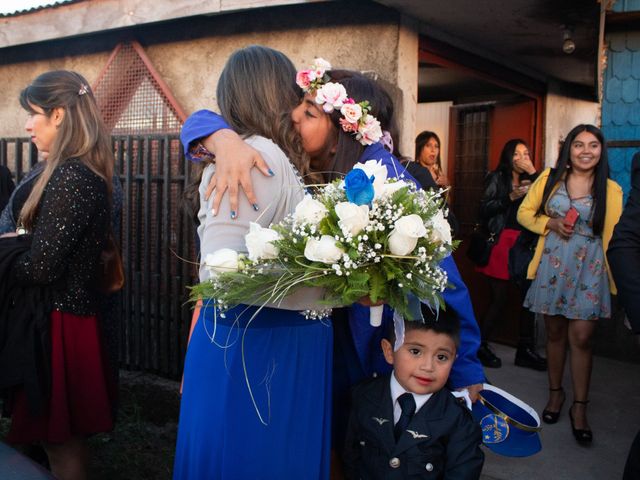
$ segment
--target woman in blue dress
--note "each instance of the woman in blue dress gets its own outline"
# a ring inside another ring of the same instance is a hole
[[[283,479],[288,478],[327,479],[329,475],[332,328],[329,321],[306,320],[300,311],[313,307],[319,292],[307,290],[286,299],[278,308],[241,305],[220,315],[209,299],[205,299],[191,337],[185,362],[184,381],[173,479]],[[258,174],[252,177],[253,185],[264,206],[259,212],[242,198],[238,215],[224,199],[215,215],[205,196],[206,187],[215,170],[215,164],[208,165],[203,171],[198,233],[201,245],[200,281],[207,281],[212,274],[204,263],[207,256],[223,248],[246,252],[244,240],[251,221],[266,227],[283,219],[305,195],[301,176],[308,170],[308,160],[301,148],[288,114],[296,102],[295,71],[290,61],[278,51],[253,45],[235,52],[228,61],[218,82],[217,100],[223,114],[235,131],[260,153],[279,182],[278,189]],[[200,115],[193,115],[185,125],[186,138],[199,130]],[[187,141],[185,147],[194,152],[202,151],[197,141]]]
[[[605,257],[609,241],[622,210],[622,190],[616,183],[608,178],[608,163],[606,146],[602,131],[591,125],[578,125],[567,135],[555,168],[545,170],[531,186],[518,211],[517,219],[526,228],[540,235],[534,255],[528,269],[528,278],[533,280],[523,304],[532,311],[544,315],[547,339],[549,399],[542,415],[543,421],[550,424],[557,422],[566,396],[562,386],[567,346],[571,354],[570,366],[574,399],[569,411],[573,436],[579,443],[592,443],[593,435],[586,416],[592,365],[592,341],[597,319],[611,317],[610,294],[617,293]]]

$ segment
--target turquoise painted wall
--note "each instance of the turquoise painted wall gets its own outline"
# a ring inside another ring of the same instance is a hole
[[[602,127],[605,138],[609,141],[622,140],[640,140],[640,24],[624,32],[616,32],[605,35],[608,46],[608,64],[605,72],[602,108]],[[625,201],[630,188],[630,169],[632,157],[640,148],[627,148],[609,148],[609,161],[611,173],[611,177],[619,183],[625,192]],[[613,7],[613,11],[618,13],[640,11],[640,0],[617,0]]]
[[[608,54],[608,64],[605,73],[602,109],[602,125],[605,136],[608,141],[617,140],[640,140],[640,30],[632,32],[617,32],[606,36],[609,47]],[[629,178],[630,164],[634,153],[640,149],[630,148],[610,148],[609,153],[609,159],[612,178],[621,185],[626,195],[629,189]],[[640,0],[635,0],[640,6]]]
[[[640,0],[617,0],[613,6],[612,11],[617,12],[623,12],[640,11]]]

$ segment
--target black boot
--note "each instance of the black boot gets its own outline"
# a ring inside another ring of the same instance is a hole
[[[485,342],[483,342],[478,350],[477,355],[479,359],[483,366],[491,368],[500,368],[502,364],[501,359],[495,355],[495,353],[490,349],[489,345]]]
[[[540,371],[547,371],[547,363],[546,359],[540,356],[532,346],[524,345],[519,345],[516,352],[515,359],[515,365]]]

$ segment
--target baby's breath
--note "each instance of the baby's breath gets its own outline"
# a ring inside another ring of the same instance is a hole
[[[368,224],[360,231],[354,234],[336,214],[335,204],[347,201],[342,182],[338,180],[319,189],[313,198],[324,205],[328,213],[319,223],[297,222],[288,214],[281,223],[271,226],[282,238],[273,243],[279,248],[278,258],[256,261],[245,258],[238,272],[223,273],[192,288],[192,298],[215,298],[219,310],[223,312],[240,303],[261,304],[276,304],[284,297],[303,287],[321,287],[326,291],[324,301],[328,307],[351,304],[368,295],[374,301],[383,300],[404,315],[409,315],[406,299],[409,293],[434,305],[447,285],[447,276],[438,263],[450,253],[455,245],[434,243],[431,239],[432,226],[430,222],[444,207],[444,191],[426,192],[409,184],[388,195],[375,198],[370,206]],[[394,232],[396,220],[409,215],[418,215],[424,224],[427,234],[418,238],[416,247],[406,256],[393,255],[389,250],[388,237]],[[310,239],[320,240],[324,235],[332,238],[342,253],[329,263],[308,260],[305,255],[305,247]],[[329,310],[304,310],[301,314],[312,320],[320,320],[329,316]]]

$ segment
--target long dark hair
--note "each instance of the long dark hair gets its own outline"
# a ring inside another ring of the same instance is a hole
[[[594,234],[600,235],[603,229],[606,210],[606,199],[607,181],[609,177],[608,155],[604,136],[600,129],[592,125],[586,124],[580,124],[572,129],[567,136],[563,144],[556,164],[556,168],[552,169],[547,181],[543,194],[542,201],[536,215],[545,213],[546,205],[552,192],[557,184],[561,181],[565,181],[572,174],[571,159],[571,146],[576,137],[581,133],[586,131],[594,135],[601,144],[601,154],[600,159],[595,168],[594,177],[591,194],[593,199],[592,213],[593,211],[592,226]]]
[[[391,98],[377,82],[358,72],[347,70],[336,69],[327,72],[332,82],[340,83],[344,86],[349,97],[357,102],[368,100],[371,107],[369,113],[379,119],[382,110],[387,108]],[[358,142],[351,133],[344,132],[339,123],[341,116],[340,110],[334,110],[329,116],[337,132],[337,141],[334,158],[327,169],[331,172],[326,175],[330,179],[341,176],[351,170],[362,154],[366,147]]]
[[[508,193],[512,191],[512,182],[513,158],[517,146],[521,144],[528,148],[529,148],[527,144],[524,140],[517,138],[519,139],[512,139],[506,142],[500,154],[499,162],[494,171],[494,173],[499,174],[501,180],[507,189]]]
[[[415,156],[414,160],[420,163],[420,155],[423,149],[431,138],[433,138],[437,141],[439,150],[438,149],[438,154],[436,159],[436,163],[438,170],[442,171],[441,162],[441,143],[440,139],[436,133],[431,131],[424,131],[417,135],[415,142]]]

